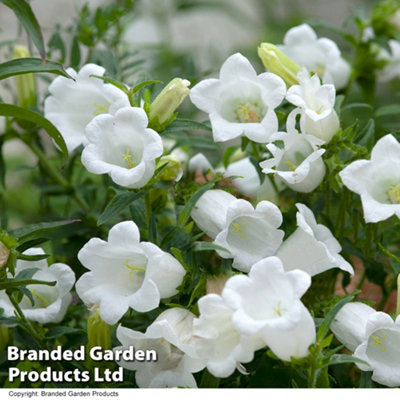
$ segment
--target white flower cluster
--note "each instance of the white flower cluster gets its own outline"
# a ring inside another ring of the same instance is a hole
[[[298,61],[304,66],[298,74],[298,85],[293,85],[287,91],[284,81],[276,74],[269,72],[258,75],[245,57],[238,53],[228,58],[221,68],[219,79],[207,79],[194,86],[190,94],[191,101],[200,109],[209,114],[212,127],[214,140],[218,142],[226,142],[243,136],[257,143],[265,143],[273,156],[260,164],[266,174],[272,173],[293,190],[301,192],[311,192],[321,183],[325,174],[325,166],[321,157],[325,151],[319,147],[329,142],[338,131],[340,127],[339,119],[334,109],[336,89],[332,83],[321,84],[318,74],[311,76],[306,68],[315,71],[314,64],[330,68],[333,57],[339,65],[346,65],[346,71],[340,83],[346,83],[348,79],[348,67],[341,57],[336,45],[327,39],[316,41],[316,37],[308,44],[315,47],[312,53],[315,60],[307,62]],[[278,132],[278,119],[274,110],[285,99],[297,107],[287,118],[287,132]],[[289,40],[287,46],[282,49],[289,54],[296,48],[295,43]],[[327,60],[326,54],[320,47],[322,42],[332,50]],[[324,81],[332,81],[332,77],[328,70],[324,75]],[[296,117],[300,113],[300,134],[296,128]],[[311,28],[304,24],[300,30],[310,33]],[[284,147],[279,147],[271,142],[282,141]],[[289,39],[293,35],[288,33]],[[304,46],[302,41],[299,46]]]
[[[228,377],[237,369],[243,373],[247,372],[242,364],[252,361],[255,351],[267,346],[282,360],[290,361],[291,357],[302,358],[308,354],[308,348],[315,340],[315,330],[314,321],[300,299],[311,283],[310,276],[302,271],[285,272],[279,259],[275,257],[269,257],[255,264],[248,276],[242,275],[233,276],[226,283],[221,295],[215,294],[207,294],[198,301],[199,317],[184,309],[174,308],[164,311],[143,333],[119,326],[116,335],[124,347],[133,346],[137,349],[156,349],[160,358],[160,363],[119,362],[121,366],[136,371],[136,381],[140,387],[174,387],[178,386],[197,387],[192,374],[206,368],[216,377]]]
[[[113,181],[122,186],[130,188],[141,188],[152,178],[155,168],[155,159],[162,155],[163,151],[162,141],[158,133],[148,127],[148,117],[144,110],[138,107],[131,107],[128,97],[123,91],[111,84],[106,84],[100,79],[94,76],[102,76],[106,69],[94,64],[87,64],[77,73],[70,67],[66,72],[76,80],[72,80],[62,77],[56,78],[49,87],[50,96],[45,100],[45,116],[59,129],[70,153],[78,147],[83,144],[82,162],[89,172],[96,174],[109,174]]]
[[[256,206],[221,189],[208,190],[198,199],[190,214],[199,229],[211,238],[217,253],[222,259],[232,259],[232,267],[241,272],[227,278],[220,292],[206,294],[197,301],[198,316],[184,308],[169,308],[160,314],[144,333],[119,325],[116,330],[122,349],[132,345],[138,350],[156,349],[160,362],[148,363],[120,361],[120,365],[135,372],[138,387],[196,387],[193,374],[206,368],[216,377],[228,377],[236,370],[246,374],[245,364],[253,360],[255,351],[267,347],[282,361],[306,357],[317,336],[314,320],[300,299],[311,285],[311,277],[335,267],[353,275],[354,269],[340,254],[342,247],[325,225],[318,224],[312,210],[297,202],[296,230],[285,237],[282,212],[272,201],[282,186],[304,193],[313,192],[325,177],[324,148],[341,128],[335,108],[336,91],[346,86],[350,76],[350,68],[335,43],[326,38],[318,38],[310,26],[302,25],[289,30],[279,51],[290,58],[290,65],[284,65],[285,75],[293,65],[295,84],[290,84],[273,71],[258,75],[248,60],[239,53],[230,56],[221,67],[219,77],[200,81],[190,92],[191,102],[209,115],[214,142],[234,143],[239,138],[266,149],[258,160],[262,173],[271,175],[261,183],[254,161],[243,153],[225,168],[214,169],[205,156],[199,153],[188,162],[188,171],[222,171],[227,177],[238,176],[234,181],[239,193],[257,200]],[[157,160],[164,151],[160,135],[149,127],[149,118],[144,108],[132,107],[125,92],[93,76],[102,76],[105,69],[89,63],[78,72],[66,70],[76,81],[59,77],[49,86],[50,95],[45,104],[45,115],[61,131],[70,153],[83,144],[82,163],[93,174],[108,174],[115,183],[133,190],[145,186],[154,174]],[[127,311],[147,312],[158,308],[161,302],[178,294],[186,273],[184,266],[173,256],[152,243],[140,241],[140,230],[134,221],[125,221],[112,226],[107,239],[91,238],[78,253],[78,260],[90,271],[83,274],[76,283],[77,294],[88,307],[97,310],[103,321],[110,325],[119,323]],[[394,322],[387,315],[353,302],[342,308],[332,326],[333,333],[366,364],[358,363],[360,369],[373,371],[373,380],[389,386],[400,384],[399,363],[400,318]],[[378,222],[400,213],[400,144],[391,134],[379,140],[372,151],[371,160],[356,160],[341,171],[340,176],[345,186],[361,195],[366,222]],[[43,286],[30,288],[36,304],[26,298],[20,303],[28,318],[45,323],[61,319],[71,299],[70,291],[74,283],[73,274],[67,266],[56,264],[49,268],[42,261],[35,264],[41,270],[34,275],[35,279],[51,278],[57,282],[55,287]],[[176,88],[179,93],[173,107],[177,107],[188,93],[189,82],[177,79],[163,90],[165,97]],[[150,125],[162,128],[172,118],[169,112],[159,115],[155,106],[149,112]],[[292,110],[287,117],[285,132],[281,131],[276,109],[286,101]],[[174,165],[173,176],[182,176],[178,157],[169,155],[160,161]],[[14,308],[0,292],[0,306],[11,316]],[[30,264],[22,261],[17,264],[17,272]],[[394,75],[390,63],[386,67],[388,77]],[[159,100],[158,106],[164,108],[171,102]],[[279,57],[269,46],[265,53]],[[42,254],[33,249],[30,254]]]

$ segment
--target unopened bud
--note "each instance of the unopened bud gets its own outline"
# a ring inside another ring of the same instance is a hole
[[[0,269],[2,269],[6,264],[8,260],[10,252],[10,251],[0,240]]]
[[[154,128],[163,127],[169,123],[174,117],[174,112],[183,101],[190,91],[189,87],[190,83],[187,79],[175,78],[167,84],[150,106],[149,113],[149,125]]]
[[[104,322],[101,318],[98,308],[89,316],[87,323],[88,347],[89,349],[99,345],[103,350],[111,349],[111,338],[110,329],[109,325]]]
[[[162,180],[171,181],[180,179],[182,175],[181,163],[177,156],[173,154],[161,157],[157,165],[157,168],[161,167],[166,165],[159,174],[159,178]]]
[[[36,94],[35,83],[34,78],[32,73],[26,74],[18,75],[14,78],[17,92],[18,103],[21,107],[28,108],[36,105]],[[30,53],[26,47],[22,45],[15,47],[13,54],[13,59],[26,58],[30,57]]]
[[[272,44],[268,43],[262,43],[258,49],[258,54],[262,61],[265,67],[271,72],[281,77],[284,81],[288,87],[299,83],[297,77],[297,75],[300,70],[300,66],[296,63],[283,52],[276,46]]]
[[[2,325],[0,325],[0,352],[2,352],[4,351],[9,340],[9,330],[6,326]]]

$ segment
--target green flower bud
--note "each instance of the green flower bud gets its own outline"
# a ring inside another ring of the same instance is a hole
[[[2,325],[0,325],[0,352],[2,352],[4,351],[9,340],[9,330],[6,326]]]
[[[265,67],[271,72],[281,77],[284,81],[288,87],[299,83],[297,77],[297,75],[301,67],[285,54],[276,46],[272,44],[268,43],[262,43],[258,49],[258,54],[262,61]]]
[[[88,317],[87,326],[88,344],[87,348],[90,349],[96,346],[101,346],[103,350],[111,349],[111,341],[110,326],[101,319],[98,308]]]
[[[162,180],[171,181],[179,179],[181,177],[182,173],[181,163],[177,156],[173,154],[165,156],[162,156],[157,164],[157,168],[158,168],[166,164],[168,165],[162,170],[158,176]]]
[[[191,83],[187,80],[179,78],[175,78],[168,83],[152,103],[149,108],[149,125],[157,130],[164,127],[174,119],[174,112],[183,101],[190,91],[188,87]]]
[[[35,83],[34,79],[33,74],[21,74],[23,75],[18,75],[14,78],[16,87],[18,103],[21,107],[28,108],[36,105],[36,92]],[[30,53],[26,47],[22,45],[15,47],[13,54],[13,59],[26,58],[30,57]]]
[[[5,245],[4,243],[0,241],[0,269],[1,269],[5,266],[7,262],[9,257],[10,251]]]

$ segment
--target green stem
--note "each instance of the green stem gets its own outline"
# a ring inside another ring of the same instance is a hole
[[[86,213],[90,211],[89,205],[87,203],[74,186],[71,185],[52,164],[48,160],[46,156],[38,146],[37,146],[29,139],[23,138],[21,135],[20,137],[23,141],[39,159],[39,161],[58,183],[65,188],[66,191],[72,191],[72,195],[77,204],[83,209]]]
[[[52,282],[40,280],[20,280],[16,281],[13,281],[9,282],[5,281],[0,283],[0,290],[3,290],[15,287],[17,287],[35,284],[39,284],[51,286],[56,286],[56,281]]]
[[[26,318],[24,314],[19,306],[18,302],[15,300],[13,295],[8,293],[7,294],[18,315],[20,320],[22,323],[22,325],[25,329],[33,338],[36,342],[40,348],[43,348],[42,342],[40,337],[31,324]]]

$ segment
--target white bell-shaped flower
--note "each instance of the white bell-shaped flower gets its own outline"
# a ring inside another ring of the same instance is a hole
[[[46,260],[33,261],[21,260],[17,260],[15,272],[17,275],[26,269],[37,268],[31,279],[52,282],[56,282],[56,286],[51,286],[40,284],[34,284],[25,286],[31,291],[34,303],[25,295],[22,299],[19,305],[26,318],[43,324],[48,323],[58,323],[63,319],[72,299],[70,292],[75,282],[75,274],[68,265],[60,263],[53,264],[49,267]],[[14,316],[15,309],[4,290],[0,292],[0,308],[4,309],[4,316],[9,317]],[[31,248],[22,253],[31,256],[45,254],[41,248]]]
[[[311,284],[311,278],[307,273],[298,270],[285,272],[281,261],[276,257],[268,257],[253,265],[248,276],[242,275],[235,275],[226,282],[222,296],[228,306],[235,310],[232,317],[233,325],[241,335],[261,335],[264,341],[279,358],[289,362],[291,357],[302,358],[308,354],[308,348],[315,340],[316,335],[314,322],[310,314],[300,300]]]
[[[286,93],[286,86],[282,79],[271,73],[263,73],[258,75],[248,60],[238,52],[227,59],[221,68],[219,79],[205,79],[192,88],[190,98],[194,105],[203,111],[209,114],[215,142],[224,142],[244,135],[255,142],[264,143],[269,141],[270,135],[278,130],[278,120],[274,110],[282,101]]]
[[[232,321],[233,311],[230,307],[228,307],[222,297],[216,294],[209,294],[198,300],[198,306],[200,314],[199,318],[194,320],[193,327],[193,333],[199,339],[197,345],[199,354],[206,359],[206,364],[207,368],[214,376],[223,378],[229,376],[234,372],[236,368],[241,372],[246,372],[241,364],[252,361],[255,351],[265,346],[259,336],[252,337],[245,335],[241,335],[234,326]]]
[[[266,257],[274,254],[282,242],[284,232],[278,229],[282,222],[282,215],[277,206],[268,201],[260,201],[255,208],[248,201],[241,199],[237,199],[233,196],[220,190],[210,190],[203,194],[197,202],[191,214],[192,217],[198,226],[213,239],[215,244],[220,246],[227,250],[216,250],[222,258],[233,258],[233,266],[241,271],[248,272],[253,264]]]
[[[136,350],[157,351],[157,361],[129,361],[121,360],[117,363],[127,369],[136,371],[135,377],[137,385],[142,388],[189,387],[198,387],[192,373],[202,370],[205,366],[205,361],[197,356],[196,339],[193,334],[193,320],[196,316],[185,309],[177,308],[172,308],[161,313],[152,324],[148,326],[144,334],[121,326],[117,327],[117,338],[123,344],[114,350],[125,349],[132,345]]]
[[[367,306],[356,303],[353,305],[347,304],[339,311],[331,325],[331,329],[341,342],[354,352],[355,357],[365,361],[368,364],[362,363],[357,363],[357,366],[364,371],[373,371],[372,380],[386,386],[393,387],[400,385],[400,315],[395,321],[387,314],[383,312],[378,312]],[[354,321],[358,321],[357,325]]]
[[[298,74],[299,85],[294,85],[289,88],[286,97],[288,101],[300,108],[302,131],[320,139],[327,144],[338,131],[340,127],[339,119],[334,109],[336,92],[334,85],[330,84],[321,85],[318,75],[314,75],[310,78],[307,69],[302,69]]]
[[[107,323],[111,325],[116,323],[130,307],[140,312],[146,312],[158,307],[161,298],[168,298],[178,293],[177,288],[181,283],[185,274],[185,270],[173,256],[163,251],[154,244],[147,242],[140,242],[139,230],[133,221],[126,221],[113,226],[109,233],[108,242],[94,237],[78,252],[78,260],[91,271],[82,275],[76,284],[76,289],[79,296],[88,307],[98,304],[101,318]]]
[[[110,84],[105,84],[101,79],[90,76],[93,75],[101,76],[106,72],[104,68],[95,64],[87,64],[82,67],[78,73],[73,68],[68,68],[66,71],[74,80],[59,76],[50,84],[49,88],[50,96],[46,98],[44,105],[44,111],[45,117],[55,125],[63,137],[66,144],[67,148],[70,153],[81,144],[87,144],[87,139],[85,133],[85,129],[88,123],[96,116],[105,113],[114,114],[120,108],[130,106],[128,96],[121,90]]]
[[[364,213],[364,218],[367,223],[374,223],[385,220],[394,215],[400,218],[400,143],[390,134],[378,140],[371,152],[371,160],[359,160],[352,163],[343,169],[339,174],[345,186],[352,191],[360,195]]]
[[[272,143],[267,144],[267,149],[271,152],[272,157],[261,162],[260,164],[263,173],[267,174],[271,173],[278,177],[288,186],[295,191],[308,193],[314,190],[322,182],[326,169],[322,157],[326,149],[318,149],[317,146],[323,143],[321,140],[311,135],[299,134],[294,126],[295,120],[295,113],[291,113],[288,118],[287,123],[287,133],[280,132],[271,136],[271,141],[283,141],[283,149]]]
[[[304,24],[291,28],[285,35],[284,40],[284,44],[278,47],[288,56],[299,65],[305,67],[310,71],[316,73],[322,78],[324,83],[333,83],[337,89],[341,89],[345,87],[349,81],[351,69],[348,63],[341,57],[341,53],[335,42],[327,38],[318,38],[314,30],[308,24]]]
[[[226,218],[224,229],[215,237],[214,243],[228,250],[228,252],[221,250],[217,250],[218,254],[224,258],[233,258],[233,267],[244,272],[248,272],[253,264],[262,259],[274,254],[281,244],[285,233],[277,228],[282,224],[282,215],[277,206],[268,201],[260,201],[254,209],[250,202],[238,198],[227,207]]]
[[[162,141],[158,133],[147,127],[148,121],[145,111],[140,108],[127,107],[118,110],[114,116],[107,114],[96,117],[88,124],[86,131],[88,142],[82,153],[82,162],[89,172],[96,174],[109,174],[114,182],[124,187],[135,188],[143,187],[153,176],[155,169],[155,159],[161,155],[163,151]]]
[[[352,266],[339,254],[342,249],[339,243],[334,237],[328,228],[321,224],[317,224],[315,217],[310,209],[303,204],[297,203],[296,205],[299,211],[296,215],[298,228],[293,234],[286,239],[276,253],[276,256],[280,258],[286,271],[297,269],[302,270],[313,276],[329,269],[337,267],[351,274],[355,274]]]
[[[226,215],[229,204],[237,200],[236,197],[223,190],[217,189],[213,190],[208,190],[199,198],[191,212],[191,218],[195,221],[196,225],[210,237],[213,239],[223,230],[226,224]]]

